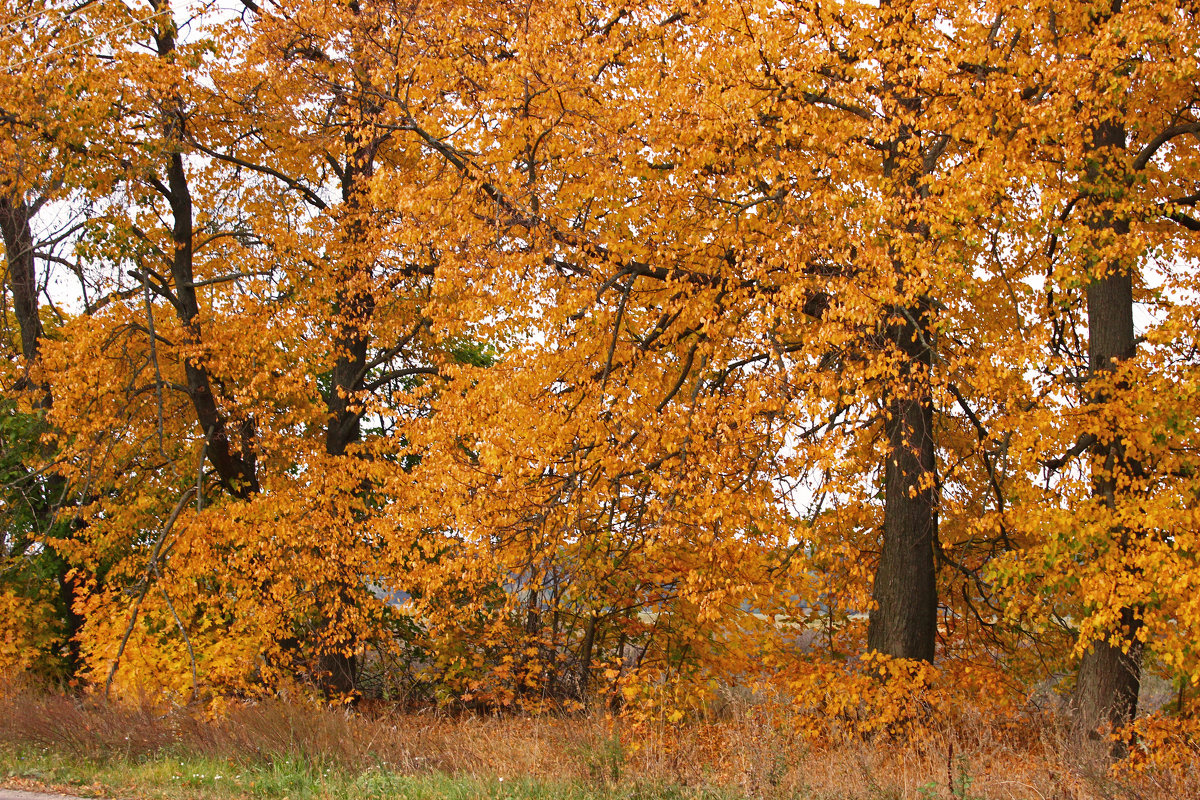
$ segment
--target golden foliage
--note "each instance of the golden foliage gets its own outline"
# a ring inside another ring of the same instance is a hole
[[[509,2],[494,0],[248,3],[240,15],[201,6],[33,1],[0,16],[0,102],[6,197],[42,207],[79,205],[65,262],[83,287],[38,355],[54,454],[30,449],[20,463],[65,482],[51,518],[71,523],[32,537],[73,567],[82,677],[101,687],[180,702],[315,684],[330,695],[377,691],[444,703],[536,710],[594,702],[651,709],[663,690],[683,709],[725,681],[779,686],[803,709],[862,731],[893,730],[970,697],[1015,704],[1107,643],[1183,685],[1200,682],[1195,437],[1199,142],[1196,9],[1180,3],[813,3]],[[4,586],[8,620],[56,613]],[[1112,349],[1112,306],[1127,315],[1129,347]],[[2,650],[6,665],[28,666],[27,644]]]

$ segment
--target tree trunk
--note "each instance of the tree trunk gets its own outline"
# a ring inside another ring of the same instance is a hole
[[[1072,703],[1077,729],[1090,736],[1105,726],[1115,729],[1127,724],[1136,714],[1140,687],[1141,643],[1133,638],[1139,626],[1132,609],[1122,609],[1122,636],[1127,650],[1103,640],[1094,642],[1079,664],[1075,692],[1072,698]]]
[[[22,349],[27,371],[32,368],[38,357],[39,341],[44,334],[39,314],[38,289],[36,276],[34,246],[30,225],[31,209],[23,200],[0,196],[0,228],[5,246],[8,271],[8,283],[12,292],[15,312],[20,329]]]
[[[929,373],[934,361],[929,298],[922,296],[890,309],[887,338],[897,351],[897,374],[887,390],[885,428],[887,447],[884,475],[884,514],[881,557],[874,580],[868,630],[868,650],[895,657],[932,661],[935,654],[938,606],[935,555],[938,521],[935,481],[936,453],[933,431],[933,404]],[[912,122],[920,117],[923,99],[907,84],[906,72],[895,65],[884,65],[883,93],[899,124],[882,163],[883,176],[906,212],[898,234],[920,240],[928,238],[928,227],[920,215],[929,190],[922,180],[934,167],[938,155],[927,153]],[[884,29],[912,25],[906,3],[881,0],[879,8]],[[904,298],[914,269],[899,249],[890,255],[897,294]]]
[[[375,301],[369,294],[356,293],[348,297],[339,297],[343,317],[335,341],[339,354],[333,370],[332,383],[327,401],[328,420],[326,434],[326,453],[331,456],[345,457],[349,446],[361,439],[361,413],[352,407],[353,399],[363,389],[363,377],[366,370],[367,344],[365,328]],[[357,663],[354,655],[343,651],[322,649],[318,656],[321,688],[329,696],[350,694],[357,689]],[[353,602],[349,587],[339,586],[338,593],[340,602]],[[328,646],[319,634],[317,646],[324,649]],[[333,626],[329,621],[325,622],[327,628]]]
[[[318,658],[318,668],[321,674],[320,681],[321,688],[328,696],[342,696],[349,695],[357,689],[358,663],[353,653],[337,652],[324,652]]]
[[[1119,727],[1129,722],[1136,712],[1140,681],[1141,645],[1137,638],[1140,615],[1137,609],[1128,607],[1121,610],[1120,645],[1111,644],[1106,638],[1093,642],[1080,661],[1072,704],[1078,729],[1092,734],[1103,725]],[[1091,265],[1095,273],[1086,290],[1089,332],[1089,374],[1099,378],[1135,355],[1136,343],[1133,317],[1133,275],[1129,265],[1114,259],[1102,265]],[[1141,473],[1141,464],[1127,456],[1120,431],[1109,430],[1090,449],[1093,460],[1093,495],[1110,510],[1116,511],[1118,497],[1130,477]],[[1094,130],[1088,170],[1089,189],[1100,199],[1110,190],[1098,182],[1121,179],[1105,172],[1106,161],[1126,147],[1126,134],[1123,124],[1107,121]],[[1128,221],[1114,216],[1110,210],[1091,210],[1088,226],[1099,233],[1114,233],[1121,237],[1129,233]],[[1124,551],[1130,544],[1130,530],[1116,525],[1110,531],[1117,547]],[[1112,400],[1102,389],[1091,396],[1090,401],[1099,405]]]
[[[156,187],[168,202],[173,216],[172,231],[174,251],[169,261],[174,295],[172,300],[177,316],[187,333],[188,343],[197,345],[202,342],[198,296],[195,289],[193,256],[195,231],[191,193],[181,150],[183,133],[182,100],[175,107],[165,109],[166,122],[163,129],[163,138],[173,148],[166,165],[166,186],[159,183]],[[183,360],[188,389],[200,428],[205,432],[207,442],[206,453],[222,484],[234,496],[245,500],[259,491],[255,457],[250,447],[254,434],[253,421],[245,420],[236,426],[237,441],[231,441],[229,421],[219,407],[212,387],[213,381],[205,365],[192,356]],[[177,46],[173,24],[155,33],[158,56],[163,59],[171,58]],[[169,0],[153,0],[152,5],[156,13],[169,10]]]
[[[590,679],[592,661],[598,618],[593,615],[589,617],[585,630],[584,637],[580,648],[579,665],[579,690],[581,700],[586,703]]]
[[[873,607],[869,616],[868,649],[891,656],[932,661],[936,644],[937,599],[934,546],[937,530],[937,511],[932,477],[935,467],[935,449],[933,435],[933,406],[924,369],[930,362],[927,315],[924,309],[906,309],[904,322],[893,327],[892,335],[903,355],[901,382],[896,394],[888,401],[886,425],[888,451],[884,474],[885,490],[882,552],[873,587]]]
[[[366,186],[374,171],[374,147],[357,147],[347,159],[342,178],[342,195],[346,218],[343,236],[348,256],[336,275],[340,288],[335,297],[335,323],[334,346],[337,354],[327,398],[326,454],[330,456],[346,457],[348,448],[361,440],[361,408],[356,407],[355,400],[364,390],[368,368],[369,328],[376,304],[374,296],[369,287],[374,268],[371,258],[358,252],[370,235],[369,222],[363,198]],[[344,648],[332,649],[318,636],[321,689],[328,695],[346,695],[357,690],[357,664],[355,656]],[[343,584],[337,587],[339,602],[354,603],[354,588]],[[323,622],[327,630],[335,625],[330,619]],[[354,142],[354,136],[347,136],[347,145]]]

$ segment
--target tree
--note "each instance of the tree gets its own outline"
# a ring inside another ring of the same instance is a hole
[[[1136,710],[1143,652],[1157,637],[1145,629],[1156,594],[1147,584],[1146,552],[1177,549],[1187,537],[1171,509],[1176,491],[1187,493],[1192,467],[1178,465],[1178,443],[1161,427],[1179,412],[1170,393],[1155,400],[1162,410],[1150,410],[1144,397],[1175,356],[1155,332],[1164,327],[1179,335],[1171,319],[1189,304],[1184,292],[1191,279],[1177,270],[1194,258],[1191,232],[1200,228],[1185,209],[1194,202],[1196,175],[1197,99],[1189,55],[1179,49],[1196,23],[1195,12],[1172,6],[1127,6],[1121,2],[1079,5],[1046,18],[1039,49],[1045,75],[1043,124],[1060,181],[1048,193],[1058,205],[1046,227],[1054,232],[1050,251],[1056,292],[1085,299],[1087,340],[1080,386],[1084,413],[1073,447],[1050,463],[1056,469],[1085,454],[1091,501],[1080,503],[1080,515],[1091,527],[1086,544],[1097,564],[1125,588],[1104,599],[1106,579],[1093,572],[1079,583],[1085,610],[1077,647],[1081,655],[1073,701],[1081,729],[1094,732],[1102,723],[1118,728],[1132,720]],[[1134,322],[1143,303],[1145,333],[1137,336]]]
[[[709,604],[706,572],[741,574],[732,562],[741,557],[748,570],[738,593],[772,595],[772,576],[736,547],[718,557],[721,545],[756,541],[766,551],[786,549],[796,530],[778,510],[774,480],[819,469],[845,455],[883,463],[880,483],[862,481],[862,467],[837,469],[847,483],[812,487],[822,495],[849,494],[870,512],[882,483],[882,557],[876,580],[870,647],[898,657],[932,659],[937,631],[937,500],[935,396],[973,421],[985,463],[994,440],[964,396],[972,372],[989,380],[981,400],[996,404],[1020,378],[1020,360],[991,372],[973,367],[970,347],[1007,347],[1010,331],[941,312],[986,294],[1009,321],[1019,312],[1000,297],[1006,279],[974,274],[989,243],[985,219],[1008,201],[999,167],[1011,142],[1016,99],[999,60],[1001,20],[976,7],[960,11],[763,9],[748,19],[739,8],[712,7],[680,17],[650,7],[585,17],[569,59],[521,27],[521,11],[497,11],[488,46],[477,52],[446,44],[447,75],[462,75],[468,107],[413,105],[404,94],[391,95],[396,121],[460,176],[446,209],[420,210],[419,230],[462,245],[441,252],[441,269],[454,276],[455,312],[473,325],[503,304],[498,339],[524,342],[504,355],[513,366],[481,379],[471,396],[447,459],[466,458],[469,517],[504,514],[501,530],[525,520],[541,533],[576,523],[547,522],[554,512],[618,528],[625,481],[636,475],[633,496],[636,535],[689,548],[690,518],[699,520],[713,563],[681,567],[701,608]],[[739,594],[713,589],[721,613],[736,618]],[[927,47],[928,31],[943,23],[956,32]],[[517,495],[536,497],[514,517],[509,510]],[[862,438],[847,453],[843,426]],[[693,40],[710,42],[699,61],[691,51]],[[794,458],[779,457],[784,442],[803,451]],[[504,443],[486,462],[490,435]],[[523,466],[506,476],[507,458]]]
[[[103,92],[94,85],[98,75],[78,63],[41,63],[45,50],[74,52],[104,35],[83,38],[56,35],[65,27],[104,26],[109,16],[103,9],[61,8],[52,3],[29,3],[0,18],[6,72],[0,79],[0,146],[5,166],[0,182],[0,233],[5,255],[4,327],[17,352],[6,349],[5,392],[0,450],[3,454],[3,569],[6,599],[17,603],[13,619],[25,618],[36,641],[41,677],[71,678],[79,668],[78,634],[84,621],[76,611],[70,558],[55,540],[71,537],[70,505],[74,502],[68,484],[53,470],[58,453],[48,441],[54,432],[45,419],[53,404],[50,381],[40,357],[48,329],[57,328],[64,317],[49,292],[53,268],[72,271],[85,298],[89,289],[80,265],[66,247],[79,228],[79,210],[89,199],[78,184],[85,168],[79,153],[91,129],[104,126]],[[44,66],[43,82],[24,79],[29,65]],[[47,134],[58,125],[65,131],[56,139]],[[16,660],[22,663],[34,655],[17,653]],[[17,331],[12,334],[9,299]]]
[[[260,652],[265,682],[299,670],[335,693],[353,689],[355,643],[389,625],[390,612],[369,589],[389,569],[371,519],[387,501],[379,486],[409,449],[402,435],[388,436],[402,418],[423,408],[418,383],[438,376],[438,360],[455,356],[431,342],[417,302],[430,268],[389,247],[370,204],[370,177],[376,160],[406,157],[389,146],[389,131],[374,126],[369,71],[353,54],[357,42],[387,29],[376,10],[354,8],[332,19],[323,6],[299,4],[281,16],[253,10],[243,26],[196,27],[193,39],[180,41],[168,5],[159,4],[152,19],[153,59],[129,49],[114,58],[123,76],[122,133],[92,154],[120,176],[108,213],[94,220],[94,245],[115,283],[135,282],[136,293],[82,320],[55,355],[61,393],[91,413],[61,421],[72,438],[68,470],[88,484],[107,487],[86,512],[93,523],[82,551],[90,559],[107,552],[138,600],[130,607],[116,585],[93,615],[94,667],[117,665],[131,635],[153,628],[156,614],[167,632],[151,650],[176,632],[200,663],[221,657],[227,682],[246,681],[248,652],[229,660],[212,619],[234,631],[254,624],[243,647]],[[191,491],[195,512],[177,505]],[[364,438],[363,418],[378,426]],[[314,104],[327,115],[307,116]]]

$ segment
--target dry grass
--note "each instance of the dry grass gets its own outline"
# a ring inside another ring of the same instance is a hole
[[[12,689],[0,697],[0,747],[35,747],[79,759],[133,763],[185,755],[236,764],[303,763],[315,771],[335,769],[346,774],[455,775],[481,779],[533,780],[546,785],[594,786],[602,797],[621,787],[671,786],[678,796],[713,795],[771,799],[796,798],[1023,798],[1074,800],[1122,797],[1173,800],[1200,796],[1200,768],[1194,766],[1121,777],[1112,773],[1099,745],[1083,752],[1065,744],[1067,738],[1051,717],[1029,716],[1000,723],[964,713],[932,729],[906,738],[853,738],[817,746],[806,743],[781,703],[743,701],[731,704],[718,718],[675,725],[665,719],[615,722],[601,716],[543,717],[450,716],[375,708],[368,714],[347,710],[269,703],[240,705],[215,722],[179,711],[164,715],[145,709],[125,709]]]
[[[479,775],[531,775],[557,781],[587,777],[580,757],[605,736],[602,720],[590,718],[447,717],[443,715],[383,712],[367,716],[348,709],[266,702],[237,706],[215,721],[179,710],[166,714],[94,703],[63,696],[21,692],[0,696],[0,744],[39,746],[76,757],[98,760],[115,758],[138,759],[169,751],[247,763],[288,759],[351,770],[385,768],[406,774],[436,772]]]

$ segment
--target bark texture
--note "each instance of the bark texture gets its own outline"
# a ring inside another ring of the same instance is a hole
[[[908,309],[903,323],[894,326],[891,334],[902,355],[900,388],[914,387],[916,392],[893,395],[887,405],[888,454],[885,469],[885,499],[882,552],[873,587],[874,606],[869,617],[868,648],[891,656],[932,661],[936,644],[937,598],[935,566],[935,543],[937,532],[937,511],[932,476],[936,467],[933,431],[933,407],[925,373],[932,355],[927,344],[927,318],[924,309]]]

